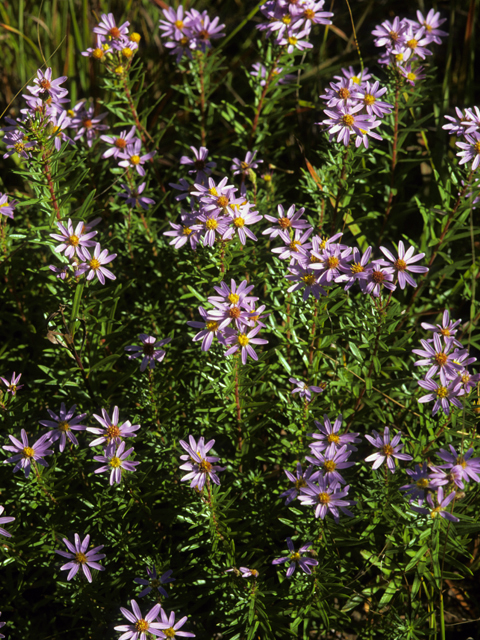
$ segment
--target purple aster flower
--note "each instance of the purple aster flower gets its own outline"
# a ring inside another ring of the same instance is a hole
[[[456,154],[462,159],[459,161],[459,165],[465,164],[466,162],[473,161],[471,169],[475,171],[480,163],[480,132],[475,131],[470,134],[465,134],[465,138],[467,142],[456,142],[456,145],[463,150]]]
[[[347,264],[343,262],[337,268],[343,273],[334,280],[338,283],[347,283],[344,288],[346,291],[358,280],[362,281],[366,280],[369,274],[369,270],[368,263],[373,249],[369,246],[362,256],[361,252],[356,248],[353,249],[353,264]]]
[[[88,271],[87,278],[87,282],[96,277],[103,286],[105,283],[105,277],[112,280],[116,280],[116,276],[108,269],[104,265],[109,263],[115,259],[118,254],[110,254],[109,256],[107,248],[102,251],[100,243],[96,243],[93,258],[89,251],[89,250],[82,246],[77,250],[77,254],[82,257],[85,261],[84,263],[80,264],[78,269],[75,273],[75,276],[81,275]]]
[[[125,198],[126,204],[130,207],[140,207],[145,210],[149,208],[151,205],[155,204],[155,200],[146,196],[141,195],[145,189],[146,185],[146,181],[137,187],[130,188],[129,186],[122,183],[121,186],[127,193],[117,192],[118,197]]]
[[[387,115],[392,111],[393,107],[390,103],[384,102],[378,99],[387,92],[387,87],[379,88],[379,82],[371,83],[367,81],[362,89],[354,92],[353,97],[363,103],[366,111],[369,115],[375,116],[382,118]]]
[[[313,543],[307,543],[299,548],[298,552],[296,552],[291,538],[287,537],[286,541],[289,552],[290,552],[288,556],[281,558],[277,558],[271,562],[275,565],[282,564],[288,561],[290,563],[286,573],[286,577],[289,578],[293,575],[298,565],[306,574],[311,574],[311,566],[318,566],[318,561],[310,557],[303,558],[301,554],[306,552]]]
[[[473,108],[469,108],[465,109],[465,114],[464,121],[462,121],[462,125],[466,134],[469,134],[476,131],[480,128],[480,111],[479,107],[475,106]]]
[[[442,324],[433,325],[428,323],[421,323],[422,328],[428,331],[431,331],[435,334],[439,334],[446,338],[452,338],[452,343],[458,347],[462,348],[462,343],[454,338],[455,333],[457,333],[457,328],[461,323],[461,319],[454,322],[450,320],[449,311],[445,309],[442,316]]]
[[[388,468],[393,474],[395,471],[395,462],[393,458],[398,458],[399,460],[412,461],[412,456],[400,452],[404,445],[399,444],[402,436],[401,431],[397,433],[391,441],[390,438],[389,428],[385,426],[383,436],[379,435],[374,429],[373,432],[374,436],[364,435],[374,447],[379,449],[379,451],[367,457],[364,461],[369,462],[373,461],[372,469],[378,469],[386,459]]]
[[[64,252],[64,255],[69,258],[73,258],[79,252],[79,248],[83,246],[88,247],[93,246],[97,243],[91,239],[97,234],[97,231],[93,231],[86,233],[87,230],[84,222],[80,220],[74,230],[71,219],[68,219],[68,222],[66,226],[60,222],[56,222],[60,232],[59,234],[50,234],[51,237],[60,242],[60,244],[55,247],[55,252],[59,253]]]
[[[147,565],[146,570],[148,579],[138,578],[133,579],[136,583],[146,587],[139,593],[139,597],[143,597],[148,594],[154,589],[157,589],[160,594],[165,597],[169,597],[166,591],[161,585],[175,581],[175,579],[170,577],[174,570],[169,570],[159,577],[158,576],[154,565],[151,570]]]
[[[291,260],[290,264],[292,265],[296,262],[306,262],[306,258],[308,251],[312,248],[312,244],[307,241],[313,230],[312,226],[304,231],[299,229],[295,230],[294,238],[289,240],[284,247],[273,248],[271,252],[279,254],[279,258],[283,260],[287,258]]]
[[[252,577],[256,578],[260,575],[259,574],[258,570],[245,567],[239,567],[239,569],[241,573],[241,577],[244,578]]]
[[[60,439],[59,449],[62,453],[64,450],[67,437],[75,445],[79,444],[75,436],[73,435],[72,430],[78,430],[82,431],[88,428],[84,425],[80,424],[81,420],[88,414],[85,413],[73,418],[77,405],[74,404],[67,412],[65,403],[62,402],[60,407],[59,416],[49,409],[46,409],[53,421],[47,420],[40,420],[39,423],[40,424],[54,430],[48,434],[52,443]]]
[[[201,351],[208,351],[213,341],[214,336],[218,339],[221,344],[225,345],[225,339],[224,341],[223,331],[219,326],[219,322],[213,320],[209,320],[207,311],[202,307],[200,305],[199,310],[204,322],[193,321],[189,321],[186,323],[190,326],[202,330],[193,337],[193,341],[197,341],[202,340]]]
[[[320,98],[326,101],[328,107],[335,107],[338,105],[346,105],[348,100],[350,105],[359,103],[359,100],[352,98],[352,94],[355,93],[358,88],[351,79],[342,77],[336,82],[331,82],[329,87],[325,89],[325,94],[320,96]]]
[[[208,321],[213,321],[218,323],[218,329],[223,330],[233,321],[236,327],[239,331],[243,331],[245,326],[250,326],[250,316],[251,318],[250,308],[241,301],[235,304],[228,305],[230,304],[213,301],[213,296],[211,301],[217,308],[208,312]]]
[[[383,267],[383,261],[373,261],[371,264],[371,268],[367,272],[367,276],[366,280],[361,280],[360,284],[363,292],[367,294],[379,297],[383,286],[393,292],[397,288],[393,282],[394,269],[390,267]]]
[[[221,215],[219,210],[212,211],[200,214],[197,218],[198,222],[202,223],[202,229],[206,232],[202,239],[204,246],[213,246],[217,235],[222,238],[226,232],[230,223],[230,219],[225,216]]]
[[[264,230],[261,234],[265,235],[269,235],[271,239],[280,236],[286,243],[290,243],[290,229],[305,229],[311,226],[307,220],[299,220],[305,210],[303,207],[295,212],[295,203],[288,208],[286,214],[282,205],[278,205],[278,218],[272,217],[274,216],[264,215],[265,219],[277,225]]]
[[[154,621],[161,610],[160,604],[155,604],[144,618],[140,609],[135,600],[131,600],[131,605],[133,613],[126,608],[120,607],[121,614],[132,624],[119,625],[113,628],[124,633],[120,637],[124,640],[147,640],[147,633],[159,637],[165,637],[160,632],[160,623]]]
[[[62,267],[58,267],[53,265],[49,265],[49,269],[55,273],[56,277],[60,279],[65,280],[67,276],[69,269],[70,265],[65,265]]]
[[[93,414],[94,418],[101,424],[103,428],[93,427],[87,427],[87,431],[101,436],[90,443],[90,447],[99,445],[104,443],[108,444],[121,444],[122,438],[133,437],[137,436],[134,432],[140,430],[140,425],[132,425],[129,420],[119,425],[119,409],[115,405],[111,420],[106,410],[102,408],[102,417]]]
[[[387,249],[384,247],[380,247],[380,249],[385,256],[392,262],[397,274],[399,284],[401,289],[404,289],[407,283],[416,288],[416,283],[409,274],[408,271],[416,273],[427,273],[429,268],[412,264],[422,259],[426,255],[422,253],[414,255],[415,247],[411,247],[405,252],[403,241],[399,241],[398,246],[398,258],[395,258],[393,254]]]
[[[327,486],[327,482],[324,478],[322,473],[320,472],[317,478],[318,483],[316,484],[307,479],[307,486],[300,489],[299,499],[303,505],[310,505],[315,506],[315,517],[324,519],[329,510],[334,518],[335,522],[339,522],[339,509],[347,516],[353,517],[353,514],[345,508],[355,503],[352,501],[343,499],[348,495],[349,486],[344,487],[343,490],[338,490],[331,486]]]
[[[99,138],[111,146],[103,153],[102,158],[112,157],[117,158],[126,148],[129,144],[133,144],[137,139],[135,136],[136,131],[136,127],[133,125],[129,131],[125,130],[121,132],[118,136],[113,135],[111,136],[103,135]]]
[[[442,342],[442,339],[438,333],[433,333],[433,346],[427,341],[422,339],[421,343],[424,349],[414,349],[412,352],[423,357],[414,363],[415,366],[428,366],[430,367],[425,377],[427,381],[439,372],[441,383],[443,386],[447,385],[447,378],[451,379],[456,377],[459,370],[465,368],[456,362],[457,352],[449,353],[453,346],[453,338],[444,338],[445,346]]]
[[[5,517],[0,517],[0,525],[6,524],[14,521],[16,517],[7,517],[3,516]],[[12,537],[12,535],[4,529],[0,527],[0,535],[4,536],[5,537]],[[0,516],[4,511],[4,507],[0,505]]]
[[[93,32],[105,38],[105,42],[119,40],[123,37],[128,37],[128,32],[129,22],[125,22],[121,25],[117,26],[113,13],[106,14],[102,14],[101,19],[98,25],[94,27]]]
[[[259,164],[264,162],[260,159],[254,159],[258,151],[254,150],[255,151],[247,151],[246,155],[244,160],[242,161],[238,158],[233,158],[232,163],[230,170],[233,171],[234,175],[242,174],[246,174],[250,170],[257,169]]]
[[[247,333],[240,331],[237,333],[230,329],[227,329],[226,334],[226,343],[228,344],[235,343],[225,352],[225,356],[231,355],[241,349],[241,359],[244,366],[247,362],[247,357],[250,356],[253,360],[257,361],[258,357],[252,345],[253,344],[267,344],[268,340],[254,337],[260,332],[261,327],[257,325],[257,326]]]
[[[284,470],[289,480],[294,483],[294,486],[282,493],[281,493],[279,497],[286,497],[285,505],[287,505],[297,497],[302,487],[307,487],[307,480],[314,481],[318,476],[319,472],[314,470],[314,466],[310,465],[303,473],[302,466],[298,461],[296,469],[296,478],[289,470]]]
[[[122,159],[118,164],[122,167],[127,168],[131,167],[135,168],[138,174],[143,177],[145,174],[145,170],[143,166],[147,160],[153,158],[156,154],[155,150],[140,156],[142,144],[141,140],[137,138],[127,146],[126,150],[119,154],[118,157]]]
[[[94,473],[100,473],[110,471],[110,485],[121,482],[122,474],[122,470],[132,472],[136,471],[135,467],[141,462],[135,461],[129,461],[125,459],[134,451],[133,447],[125,451],[126,444],[123,440],[115,451],[115,442],[113,439],[104,451],[104,455],[100,456],[94,456],[94,460],[102,463],[104,465],[94,470]]]
[[[432,411],[432,415],[435,415],[441,406],[444,413],[448,415],[450,411],[450,404],[452,404],[458,408],[462,408],[463,406],[458,397],[464,395],[465,392],[458,380],[451,382],[448,386],[440,385],[432,379],[425,380],[419,380],[418,383],[422,388],[431,392],[426,395],[421,397],[418,401],[422,403],[436,400]]]
[[[90,584],[92,581],[92,576],[89,567],[103,572],[105,568],[97,562],[107,556],[98,552],[103,549],[104,545],[97,546],[89,551],[87,551],[90,539],[90,535],[86,535],[82,542],[79,535],[75,533],[75,546],[67,538],[63,538],[63,541],[69,550],[69,552],[65,552],[60,550],[54,552],[71,561],[62,566],[59,570],[69,570],[67,581],[71,580],[77,573],[81,566],[85,576]]]
[[[190,21],[188,26],[192,33],[195,42],[195,46],[200,48],[204,52],[211,47],[211,39],[217,39],[226,35],[221,30],[225,28],[225,24],[219,24],[219,17],[215,17],[212,21],[209,17],[207,11],[200,12],[195,9],[191,9],[186,13]]]
[[[213,446],[215,441],[211,440],[205,444],[203,437],[200,437],[197,444],[193,436],[189,435],[189,444],[182,440],[178,441],[182,447],[189,454],[180,456],[180,460],[185,461],[179,468],[190,472],[181,478],[181,482],[191,480],[190,487],[202,491],[206,481],[207,477],[217,485],[221,484],[216,472],[222,472],[225,468],[212,464],[218,461],[219,457],[208,456],[206,455]]]
[[[358,74],[351,65],[348,69],[344,68],[341,69],[344,78],[350,79],[356,84],[361,87],[362,87],[364,83],[372,77],[368,72],[368,67],[364,67],[363,71],[361,71]],[[341,80],[343,76],[334,76],[335,79]]]
[[[187,616],[182,617],[176,624],[175,621],[175,613],[172,611],[169,615],[162,609],[160,609],[161,623],[159,623],[157,628],[161,630],[159,635],[163,638],[168,638],[168,640],[173,640],[176,636],[189,637],[195,637],[194,633],[183,631],[179,631],[183,626],[187,620]]]
[[[429,473],[427,464],[425,461],[423,465],[417,464],[415,466],[415,470],[406,469],[406,473],[409,475],[412,482],[410,484],[404,485],[400,488],[401,491],[405,491],[410,497],[410,502],[418,500],[420,506],[421,506],[425,498],[430,485]]]
[[[216,303],[235,305],[250,305],[259,300],[257,297],[247,295],[254,289],[254,285],[248,285],[247,280],[243,280],[238,287],[234,279],[231,279],[230,289],[224,281],[222,281],[219,286],[214,286],[214,290],[218,293],[218,296],[209,296],[208,301],[217,306]]]
[[[461,136],[465,133],[465,129],[464,122],[467,119],[462,110],[457,107],[456,106],[455,111],[457,117],[445,115],[445,119],[449,121],[448,123],[442,126],[442,129],[447,130],[450,135]]]
[[[313,48],[313,45],[303,38],[308,37],[308,31],[309,30],[305,29],[300,32],[286,31],[284,35],[278,42],[280,46],[287,46],[287,53],[292,54],[295,50],[302,51],[306,49]]]
[[[242,245],[245,245],[247,237],[256,242],[257,238],[254,234],[248,227],[248,225],[254,224],[260,221],[264,217],[257,212],[248,210],[254,205],[247,203],[246,204],[237,206],[234,207],[234,215],[231,220],[229,227],[222,237],[223,240],[232,238],[236,233]]]
[[[201,147],[197,150],[194,146],[189,146],[194,155],[194,159],[184,156],[180,157],[180,164],[190,166],[193,168],[187,172],[190,174],[196,174],[195,182],[200,183],[205,182],[211,174],[213,169],[217,166],[215,162],[207,162],[208,150],[206,147]]]
[[[334,110],[325,109],[325,114],[329,117],[320,123],[315,123],[328,126],[328,131],[331,141],[338,133],[336,141],[348,146],[351,134],[356,134],[355,146],[357,147],[364,142],[364,136],[370,136],[382,141],[382,137],[372,131],[372,129],[380,125],[380,121],[375,120],[375,118],[367,114],[358,114],[365,107],[362,103],[353,105],[349,102],[345,105],[338,104]],[[368,137],[365,146],[368,147]]]
[[[452,491],[447,497],[444,497],[444,492],[442,487],[439,487],[436,496],[436,501],[437,505],[436,507],[431,493],[427,495],[426,501],[431,508],[430,510],[425,508],[413,506],[411,508],[415,511],[422,514],[428,515],[432,518],[438,517],[438,515],[452,522],[459,522],[459,518],[453,516],[450,512],[446,510],[448,506],[456,496],[456,492]]]
[[[65,97],[68,93],[68,90],[59,86],[67,80],[67,76],[63,76],[56,79],[52,80],[52,69],[47,67],[45,73],[40,69],[37,70],[37,76],[34,80],[34,86],[27,86],[27,88],[32,94],[36,96],[47,92],[53,99]]]
[[[189,31],[187,35],[187,30],[185,30],[183,35],[180,40],[170,41],[165,42],[165,47],[170,50],[170,55],[176,55],[176,61],[178,64],[185,54],[189,59],[193,58],[191,51],[197,49],[197,42],[191,35]]]
[[[14,218],[14,213],[15,205],[17,204],[15,200],[8,201],[7,195],[0,192],[0,215],[4,215],[12,219]]]
[[[392,22],[386,20],[380,25],[376,26],[372,33],[376,38],[374,41],[375,46],[380,47],[385,47],[390,50],[398,44],[405,43],[406,39],[405,34],[408,29],[408,22],[403,19],[401,20],[396,16]]]
[[[400,74],[413,86],[415,86],[416,81],[425,79],[426,75],[424,72],[424,66],[419,66],[413,69],[411,61],[409,62],[403,67],[399,67]]]
[[[15,375],[15,372],[13,372],[10,383],[6,378],[0,377],[0,379],[7,388],[7,393],[9,393],[13,396],[15,396],[18,390],[22,388],[25,385],[18,385],[18,383],[22,375],[22,374]]]
[[[457,380],[461,383],[462,387],[464,390],[465,394],[469,394],[472,389],[480,382],[480,374],[473,374],[475,375],[470,374],[466,368],[458,372],[458,376]],[[464,354],[464,358],[469,354]]]
[[[409,27],[405,33],[405,40],[403,52],[403,61],[407,61],[412,56],[417,56],[423,60],[425,59],[427,55],[432,55],[432,52],[426,48],[432,42],[431,38],[425,35],[426,29],[422,25],[419,29],[415,23],[410,23]],[[392,53],[397,53],[397,47],[393,47]]]
[[[156,362],[161,363],[166,353],[161,347],[171,342],[171,338],[167,338],[159,341],[157,341],[155,337],[143,333],[138,336],[142,342],[142,346],[132,345],[125,347],[125,351],[133,353],[128,357],[131,359],[142,356],[140,371],[144,372],[148,365],[150,369],[154,369]]]
[[[85,135],[88,147],[91,147],[96,136],[96,132],[106,130],[110,127],[106,125],[102,125],[101,122],[108,114],[106,112],[95,117],[94,114],[94,106],[90,105],[86,108],[86,101],[81,101],[73,109],[74,115],[72,118],[69,126],[76,130],[75,141],[81,139],[82,139]]]
[[[426,34],[431,40],[433,42],[440,45],[442,42],[441,38],[445,37],[449,34],[437,28],[446,21],[446,18],[440,18],[440,13],[435,11],[434,9],[430,9],[425,18],[420,11],[416,12],[418,23],[426,29]]]
[[[289,378],[289,381],[296,387],[292,390],[291,394],[299,393],[299,398],[305,398],[309,403],[311,400],[311,393],[321,393],[326,389],[326,384],[320,387],[311,385],[310,386],[306,383],[298,379],[294,378]]]
[[[290,275],[286,275],[285,279],[295,283],[287,289],[289,293],[303,288],[303,300],[306,301],[311,293],[317,300],[322,296],[327,296],[327,291],[318,283],[319,275],[311,270],[299,265],[295,266],[290,266],[289,269]]]
[[[329,18],[333,17],[333,13],[322,10],[325,4],[324,0],[319,0],[315,1],[313,0],[302,5],[294,3],[290,4],[290,12],[294,11],[298,11],[298,19],[295,23],[296,28],[300,28],[303,24],[308,33],[309,33],[313,24],[319,24],[328,25],[333,23]]]
[[[174,246],[175,249],[179,249],[188,242],[189,242],[192,249],[195,250],[199,241],[202,225],[196,224],[197,214],[193,215],[187,213],[182,210],[181,219],[182,224],[177,224],[172,222],[168,222],[173,229],[163,233],[163,235],[174,237],[169,244]]]
[[[463,490],[463,482],[461,485],[458,480],[467,482],[471,479],[478,483],[480,479],[479,475],[480,471],[480,458],[472,458],[475,449],[471,448],[464,454],[458,454],[452,445],[449,445],[450,453],[442,448],[435,454],[447,463],[439,466],[455,476],[455,483]]]
[[[356,463],[347,461],[353,451],[348,449],[347,445],[343,445],[338,450],[335,443],[331,443],[327,448],[323,454],[317,446],[310,449],[314,457],[306,456],[306,460],[311,463],[319,466],[323,469],[325,481],[333,488],[340,484],[346,484],[346,481],[337,469],[349,468]]]
[[[8,131],[1,141],[7,146],[7,151],[3,156],[4,160],[15,153],[26,159],[30,158],[30,154],[25,150],[36,146],[37,142],[35,141],[29,141],[25,140],[25,132],[16,130],[12,131]]]
[[[317,259],[311,262],[309,267],[315,271],[320,271],[318,281],[319,285],[328,285],[341,276],[340,270],[345,271],[348,267],[348,263],[352,261],[353,257],[352,248],[346,248],[342,252],[341,245],[332,245],[321,252],[312,250],[310,260],[312,256]]]
[[[44,435],[30,446],[26,432],[23,428],[21,431],[21,442],[13,436],[9,435],[10,440],[12,441],[14,446],[10,445],[4,445],[3,448],[16,454],[4,461],[4,464],[12,462],[17,463],[13,470],[13,474],[20,469],[24,469],[25,477],[28,478],[31,470],[32,462],[38,463],[45,467],[49,466],[47,462],[43,459],[46,455],[50,455],[54,452],[48,448],[50,444],[50,433]]]
[[[353,444],[362,442],[357,436],[361,435],[358,432],[352,433],[339,434],[342,424],[343,417],[340,413],[335,421],[333,427],[328,416],[324,414],[324,422],[323,426],[318,420],[313,421],[318,432],[307,434],[316,440],[308,446],[313,450],[322,451],[326,449],[335,450],[339,447],[345,446],[348,451],[358,451]]]

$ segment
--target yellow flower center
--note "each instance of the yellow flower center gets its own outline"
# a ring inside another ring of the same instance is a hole
[[[287,39],[289,45],[296,45],[297,41],[297,38],[293,36],[289,36]]]
[[[113,468],[117,468],[121,466],[121,459],[116,456],[113,456],[109,463]]]
[[[213,187],[208,190],[209,195],[218,196],[218,193],[215,187]]]
[[[328,442],[338,444],[340,440],[340,436],[339,436],[336,434],[329,434],[327,438]]]
[[[110,439],[120,437],[121,433],[119,427],[116,425],[111,425],[106,428],[106,436]],[[145,347],[149,347],[148,346],[152,347],[154,346],[152,345],[144,345],[144,353],[145,351]],[[153,348],[152,349],[152,356],[153,354]]]
[[[474,148],[477,154],[480,154],[480,141],[477,141],[474,146]]]
[[[329,269],[335,269],[339,264],[339,259],[335,256],[330,256],[326,261],[327,264]]]
[[[378,284],[383,282],[385,278],[383,272],[376,270],[377,271],[373,271],[372,276],[374,281]]]
[[[288,13],[281,18],[281,20],[282,22],[287,25],[291,23],[291,17]]]
[[[365,105],[370,106],[375,103],[376,99],[372,94],[365,94],[364,101]]]
[[[314,10],[310,9],[306,9],[304,12],[305,17],[309,20],[314,20],[315,16],[315,14]]]
[[[431,518],[435,518],[441,510],[441,507],[437,507],[431,511],[430,516]]]
[[[336,463],[332,460],[326,460],[323,465],[323,467],[326,473],[329,473],[334,471],[336,467]]]
[[[121,51],[122,56],[127,59],[129,59],[133,54],[133,50],[128,47],[124,47]]]
[[[217,203],[219,207],[224,208],[228,206],[229,201],[227,197],[223,195],[218,198]]]
[[[119,75],[123,74],[124,70],[123,66],[121,64],[114,69],[114,73],[118,75]]]
[[[414,82],[417,78],[416,74],[412,72],[407,73],[407,76],[406,76],[409,81]]]
[[[17,153],[21,153],[23,152],[25,148],[25,144],[21,142],[17,142],[16,144],[15,142],[14,148]]]
[[[443,386],[439,386],[435,393],[436,393],[437,397],[440,399],[446,398],[448,395],[448,390],[447,388]]]
[[[101,264],[96,258],[92,258],[88,263],[90,267],[94,270],[96,270],[100,268]]]
[[[216,219],[212,218],[206,221],[206,228],[209,230],[214,230],[218,227],[218,223]]]
[[[203,459],[199,465],[199,468],[201,472],[207,473],[211,471],[212,469],[212,464],[208,461],[204,459]]]
[[[467,466],[467,463],[464,458],[463,456],[458,456],[456,460],[456,465],[460,465],[464,470]]]
[[[297,562],[300,560],[301,556],[298,552],[295,552],[290,554],[290,560],[293,562]]]
[[[187,46],[189,42],[189,38],[185,36],[181,38],[179,42],[180,42],[181,46],[185,47]]]
[[[338,92],[339,98],[343,99],[347,99],[349,98],[351,94],[348,88],[342,87]]]
[[[25,458],[33,458],[34,456],[34,449],[28,446],[23,448],[23,453]]]
[[[241,313],[241,311],[239,307],[235,306],[229,309],[229,316],[234,319],[238,319],[240,317]]]
[[[206,324],[206,329],[209,331],[217,331],[218,329],[218,322],[214,321],[207,321]]]
[[[420,489],[424,489],[428,487],[429,483],[428,479],[426,478],[421,478],[416,482],[416,486]]]
[[[183,228],[183,235],[187,235],[187,236],[191,234],[192,232],[193,231],[189,228],[185,226]]]
[[[346,126],[350,126],[349,127],[353,125],[355,121],[354,116],[350,114],[346,114],[342,117],[342,121]]]
[[[101,59],[104,57],[104,53],[103,49],[99,48],[95,48],[92,52],[92,57],[96,59]]]
[[[305,479],[303,478],[299,478],[301,479],[297,479],[294,484],[297,490],[308,485]]]
[[[257,577],[259,574],[257,570],[253,569],[252,568],[251,573],[253,577]]]
[[[240,346],[245,347],[248,345],[249,341],[249,339],[246,334],[241,333],[238,337],[238,344],[239,342]]]
[[[394,263],[394,267],[398,270],[401,271],[405,271],[407,267],[407,263],[402,259],[398,258]]]
[[[394,452],[394,448],[389,444],[385,445],[384,445],[381,450],[387,456],[391,456]]]
[[[176,20],[174,23],[174,25],[176,28],[180,30],[183,29],[184,24],[182,20]]]
[[[358,76],[355,76],[351,77],[352,82],[357,83],[355,84],[360,84],[361,82],[361,78],[357,77]]]
[[[318,500],[320,504],[329,504],[330,500],[330,496],[328,493],[324,492],[320,492],[318,495]]]
[[[120,30],[119,28],[115,26],[110,29],[108,33],[112,38],[119,38],[121,34]]]
[[[418,42],[417,40],[413,38],[406,43],[408,47],[412,49],[413,51],[418,46]]]
[[[102,46],[102,50],[105,52],[109,51],[110,47],[108,43],[104,43]]]
[[[301,277],[301,280],[308,286],[312,286],[316,281],[316,276],[312,274],[308,274]]]
[[[443,328],[439,330],[442,335],[447,337],[450,336],[450,332],[449,328]]]
[[[448,357],[445,353],[441,352],[442,353],[437,353],[434,358],[437,363],[442,367],[443,366],[447,363],[448,359]]]
[[[350,266],[350,269],[353,274],[355,274],[360,273],[364,271],[364,267],[359,263],[355,263]]]
[[[403,60],[403,53],[399,53],[395,55],[395,58],[397,62],[402,62]]]
[[[298,252],[298,246],[301,246],[301,242],[297,240],[295,240],[291,242],[289,246],[290,250],[293,251]]]
[[[87,563],[87,556],[82,552],[78,552],[75,554],[75,558],[77,562],[83,564]]]
[[[236,304],[239,302],[240,298],[238,294],[234,293],[230,293],[228,296],[228,299],[231,304]]]
[[[150,627],[149,622],[148,622],[144,619],[140,619],[134,624],[136,630],[143,633],[147,631],[148,631],[149,627]],[[163,632],[166,633],[166,630]]]
[[[289,218],[285,217],[283,217],[279,219],[279,224],[282,229],[285,229],[290,227],[291,226],[291,222]]]
[[[58,429],[63,432],[67,432],[70,428],[70,426],[68,422],[66,421],[60,421],[58,425]]]
[[[138,44],[139,43],[141,39],[141,35],[139,33],[135,32],[134,32],[129,36],[129,40],[133,42]]]
[[[134,155],[130,157],[130,162],[134,165],[138,165],[140,162],[140,158],[138,155]]]
[[[461,379],[463,384],[467,384],[469,382],[470,378],[470,374],[469,373],[465,373],[461,375]]]
[[[168,638],[174,638],[175,636],[175,631],[171,626],[170,628],[162,630],[163,634]],[[252,572],[253,574],[253,571]]]
[[[69,237],[69,243],[70,245],[75,247],[78,246],[79,242],[79,237],[75,235],[73,235]]]
[[[425,22],[423,24],[428,32],[431,32],[433,28],[433,27]]]
[[[389,35],[392,41],[395,42],[398,40],[398,33],[392,30],[392,31],[389,32]]]
[[[238,228],[242,228],[245,224],[245,220],[241,217],[236,217],[238,218],[234,218],[233,222],[236,227]]]

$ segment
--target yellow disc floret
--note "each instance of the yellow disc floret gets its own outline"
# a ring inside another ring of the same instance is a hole
[[[247,335],[243,333],[240,333],[237,339],[240,346],[245,347],[248,345],[249,341],[249,339]]]

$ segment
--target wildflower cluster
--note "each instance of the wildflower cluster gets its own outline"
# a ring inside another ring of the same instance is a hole
[[[480,163],[480,109],[477,106],[463,110],[456,107],[456,117],[446,115],[447,124],[443,125],[443,129],[447,130],[451,135],[461,139],[454,142],[460,149],[456,156],[460,157],[459,166],[468,163],[472,163],[470,168],[472,173],[476,171]],[[474,183],[477,188],[480,184],[479,179]],[[474,200],[474,205],[478,200],[478,196]]]
[[[290,55],[295,50],[301,51],[314,47],[307,39],[314,24],[320,24],[325,25],[332,24],[330,19],[334,14],[324,10],[324,0],[303,0],[299,2],[289,2],[285,0],[269,0],[261,6],[261,11],[268,22],[257,25],[258,29],[265,32],[268,37],[274,37],[278,45],[285,48]]]
[[[265,325],[261,320],[268,314],[262,315],[265,308],[265,304],[256,308],[258,297],[248,295],[254,289],[253,285],[248,285],[246,280],[242,281],[239,286],[232,278],[230,288],[223,282],[218,286],[213,286],[218,296],[209,296],[208,301],[214,308],[208,311],[200,305],[199,312],[204,322],[188,321],[188,325],[202,330],[193,337],[193,341],[202,341],[201,351],[208,351],[212,344],[214,336],[225,347],[229,347],[225,352],[225,356],[241,351],[242,364],[246,364],[248,355],[255,360],[259,359],[252,344],[268,344],[267,340],[255,337]]]
[[[433,53],[426,47],[434,43],[441,44],[442,38],[449,35],[439,28],[447,19],[441,18],[439,13],[432,8],[426,16],[417,10],[417,20],[395,17],[392,21],[388,20],[376,26],[372,33],[375,37],[374,44],[384,50],[378,60],[381,65],[390,65],[413,86],[417,81],[425,78],[424,67],[419,65],[419,61],[423,61]]]
[[[160,20],[159,27],[162,33],[162,37],[167,39],[164,46],[169,49],[171,55],[176,55],[176,63],[180,62],[184,55],[192,59],[192,52],[198,51],[204,53],[212,46],[211,41],[224,36],[223,30],[225,25],[219,23],[219,17],[211,19],[206,10],[201,12],[195,9],[191,9],[185,12],[181,4],[177,10],[170,7],[163,10],[164,19]]]
[[[127,21],[120,25],[117,25],[114,15],[111,13],[101,15],[101,19],[97,26],[93,29],[96,39],[96,46],[88,49],[82,52],[83,56],[92,58],[105,64],[107,69],[115,74],[120,75],[125,72],[124,65],[129,65],[135,52],[137,52],[139,43],[141,38],[139,33],[134,32],[129,34],[129,28],[130,23]]]
[[[445,310],[442,317],[442,323],[435,325],[427,323],[421,323],[424,329],[433,333],[432,337],[421,341],[423,349],[414,349],[413,353],[423,358],[415,362],[415,366],[430,366],[424,378],[417,383],[429,393],[420,398],[419,402],[426,402],[435,401],[432,411],[432,415],[436,414],[440,408],[446,414],[450,414],[450,404],[460,408],[464,407],[458,397],[469,394],[480,380],[480,374],[471,374],[467,367],[477,361],[475,357],[469,357],[468,351],[455,336],[461,321],[451,321],[448,310]]]

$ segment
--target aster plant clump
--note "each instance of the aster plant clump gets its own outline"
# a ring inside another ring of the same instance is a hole
[[[478,509],[480,486],[479,282],[480,112],[473,63],[479,54],[473,14],[455,5],[432,7],[408,0],[396,16],[386,3],[351,3],[342,8],[322,0],[269,0],[262,2],[173,3],[141,1],[94,7],[88,2],[60,2],[56,13],[8,2],[2,9],[2,77],[0,153],[0,447],[1,637],[143,640],[180,637],[279,640],[329,637],[446,640],[458,633],[478,637]]]

